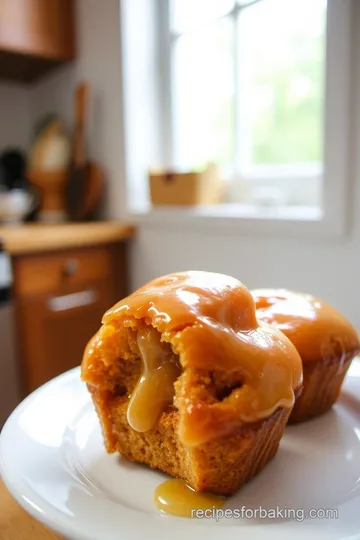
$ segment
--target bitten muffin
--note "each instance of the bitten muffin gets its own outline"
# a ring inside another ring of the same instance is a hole
[[[92,396],[102,427],[106,448],[109,453],[117,451],[133,461],[143,463],[185,480],[194,489],[230,495],[263,468],[276,452],[295,399],[295,394],[301,390],[302,376],[301,360],[295,348],[283,334],[270,326],[257,323],[254,301],[249,291],[236,279],[220,274],[193,271],[173,274],[154,280],[117,304],[104,315],[102,327],[87,346],[82,363],[82,376]]]
[[[283,290],[261,289],[252,291],[256,304],[258,320],[271,324],[281,331],[290,339],[297,349],[302,359],[303,365],[303,391],[297,399],[289,420],[292,423],[304,421],[322,414],[329,410],[338,398],[344,378],[352,360],[360,351],[359,336],[349,321],[336,310],[321,300],[312,296]]]

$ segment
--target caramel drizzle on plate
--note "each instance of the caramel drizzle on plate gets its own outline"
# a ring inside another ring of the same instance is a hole
[[[164,513],[179,517],[192,518],[196,517],[195,510],[206,510],[216,508],[222,508],[225,503],[225,498],[202,492],[196,492],[182,480],[178,479],[171,479],[164,482],[157,487],[154,492],[154,503],[157,509]]]

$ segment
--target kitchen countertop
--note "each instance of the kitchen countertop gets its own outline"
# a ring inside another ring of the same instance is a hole
[[[44,526],[26,513],[13,499],[0,478],[0,540],[64,540],[64,539]]]
[[[60,224],[48,224],[38,223],[26,224],[18,226],[0,226],[0,238],[4,245],[4,249],[11,255],[16,256],[31,253],[48,251],[116,242],[131,238],[135,233],[135,228],[129,224],[121,222],[112,222],[107,222],[68,223]]]

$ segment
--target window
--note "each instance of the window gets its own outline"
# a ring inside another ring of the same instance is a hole
[[[252,195],[269,193],[266,187],[278,187],[271,192],[288,198],[282,202],[306,202],[319,204],[319,190],[310,184],[319,181],[323,171],[324,89],[327,0],[168,0],[168,26],[163,27],[170,37],[168,80],[171,108],[168,118],[171,144],[169,160],[177,167],[194,168],[202,166],[209,161],[216,161],[222,165],[225,177],[242,185],[242,181],[256,180],[258,189]],[[236,200],[237,192],[233,188],[231,197]]]
[[[248,233],[343,235],[347,227],[351,149],[350,127],[352,73],[356,70],[356,58],[351,54],[353,7],[351,0],[191,0],[120,0],[121,46],[122,55],[121,72],[123,159],[127,216],[161,226],[165,223],[203,228],[224,226]],[[228,203],[209,208],[190,208],[152,209],[149,204],[148,167],[161,166],[199,167],[208,159],[219,161],[223,167]]]

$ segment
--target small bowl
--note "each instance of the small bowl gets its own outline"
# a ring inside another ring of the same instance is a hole
[[[37,203],[37,198],[34,193],[20,189],[13,189],[13,190],[2,192],[0,194],[0,220],[3,224],[10,225],[17,225],[23,222],[26,217],[35,207]]]

